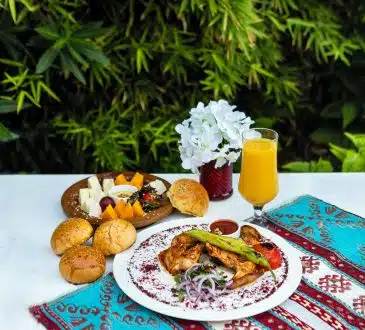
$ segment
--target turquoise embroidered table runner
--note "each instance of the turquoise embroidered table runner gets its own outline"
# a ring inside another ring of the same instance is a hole
[[[48,329],[172,329],[239,329],[340,329],[365,329],[365,219],[309,195],[305,195],[266,213],[265,217],[269,223],[269,229],[288,240],[298,251],[303,267],[303,278],[296,292],[284,303],[267,312],[246,319],[221,322],[200,323],[173,319],[153,312],[137,304],[128,298],[117,285],[111,273],[98,281],[72,293],[51,302],[31,307],[30,311],[36,319]]]

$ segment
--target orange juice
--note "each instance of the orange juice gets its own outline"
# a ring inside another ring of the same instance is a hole
[[[277,167],[277,145],[275,141],[267,139],[254,139],[244,141],[243,146],[241,171],[239,183],[239,191],[246,201],[255,206],[263,206],[275,198],[278,192]]]

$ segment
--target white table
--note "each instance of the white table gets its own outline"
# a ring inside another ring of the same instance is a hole
[[[49,301],[77,288],[62,279],[58,271],[59,256],[54,255],[50,247],[50,238],[53,231],[60,222],[65,219],[60,203],[62,192],[70,185],[88,175],[1,175],[0,180],[0,205],[1,209],[0,224],[0,329],[38,329],[42,327],[35,322],[27,310],[30,305]],[[332,174],[279,174],[280,193],[270,206],[274,206],[303,194],[311,194],[332,203],[361,216],[365,216],[365,174],[330,173]],[[239,175],[234,174],[234,193],[232,197],[224,201],[210,203],[209,216],[232,218],[240,220],[252,216],[252,207],[244,201],[236,190]],[[161,176],[172,182],[183,175],[166,174]],[[165,219],[165,222],[182,216],[176,213]],[[108,261],[108,271],[111,271],[112,257]],[[192,175],[184,175],[184,177],[195,177]]]

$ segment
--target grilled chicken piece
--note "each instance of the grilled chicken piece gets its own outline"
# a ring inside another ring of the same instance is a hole
[[[248,225],[243,225],[240,230],[240,236],[245,243],[251,246],[256,245],[260,243],[262,239],[262,236],[255,228]]]
[[[215,258],[219,260],[228,268],[235,270],[235,274],[232,279],[233,283],[229,288],[232,289],[251,283],[263,274],[263,272],[257,270],[256,266],[253,262],[245,260],[245,259],[237,254],[230,252],[225,251],[213,245],[206,243],[206,247],[210,256]]]
[[[191,247],[187,245],[181,244],[176,244],[165,250],[160,252],[159,257],[160,261],[166,269],[171,275],[176,275],[181,272],[186,270],[196,263],[197,263],[202,253],[204,246],[201,242]]]
[[[230,289],[234,289],[239,287],[245,285],[252,283],[258,279],[258,278],[264,274],[264,270],[258,270],[253,273],[250,273],[241,277],[235,279],[235,278],[232,279],[233,281],[232,285],[228,288]]]
[[[184,233],[183,233],[176,236],[172,239],[171,246],[179,245],[182,244],[186,246],[186,247],[190,247],[196,244],[197,242],[195,239]]]
[[[209,255],[219,260],[228,268],[230,268],[236,270],[237,268],[237,264],[245,261],[243,258],[238,255],[234,253],[225,251],[209,243],[206,243],[206,247]]]

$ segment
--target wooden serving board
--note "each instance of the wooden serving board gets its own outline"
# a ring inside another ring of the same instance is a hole
[[[90,216],[82,210],[81,210],[79,202],[79,190],[82,188],[87,188],[88,186],[87,178],[77,182],[69,187],[63,194],[61,200],[61,204],[65,214],[69,217],[78,217],[86,219],[94,226],[100,225],[103,221],[102,219]],[[154,223],[172,213],[173,208],[165,192],[162,196],[161,206],[158,208],[147,213],[142,217],[137,217],[129,221],[137,228],[145,227]],[[123,173],[127,180],[130,181],[135,173],[136,172],[110,172],[106,173],[96,174],[99,180],[106,178],[111,178],[115,179],[117,175]],[[144,185],[157,179],[162,181],[168,190],[171,185],[169,182],[159,177],[146,173],[141,173],[144,177]]]

